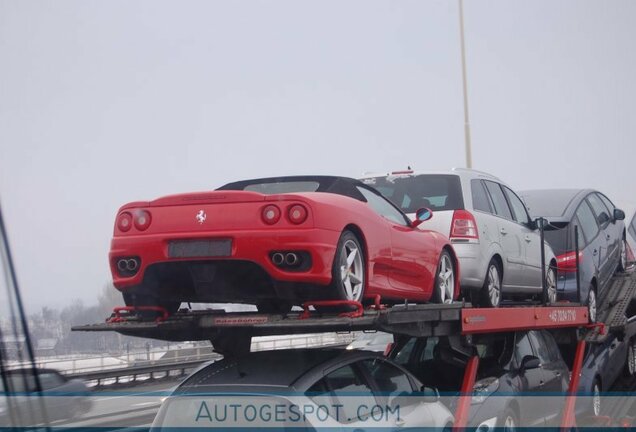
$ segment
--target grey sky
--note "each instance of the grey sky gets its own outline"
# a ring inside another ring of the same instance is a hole
[[[52,1],[0,0],[0,197],[8,224],[23,293],[30,311],[47,304],[61,306],[77,297],[90,304],[109,277],[107,255],[115,212],[125,202],[179,192],[210,189],[232,180],[261,176],[309,173],[328,173],[355,176],[364,172],[403,169],[409,164],[420,170],[463,166],[463,121],[457,2],[449,0],[387,1]],[[597,187],[617,201],[636,201],[633,194],[636,129],[636,70],[636,1],[496,1],[466,0],[465,13],[470,108],[475,167],[495,174],[519,189],[537,187]]]

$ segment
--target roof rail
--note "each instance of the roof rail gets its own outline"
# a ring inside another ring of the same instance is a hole
[[[497,181],[501,182],[501,179],[489,173],[482,171],[470,168],[458,167],[454,167],[453,166],[452,171],[460,171],[471,172],[475,174],[497,180]]]

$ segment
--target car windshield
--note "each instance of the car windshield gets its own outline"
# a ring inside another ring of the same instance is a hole
[[[457,175],[426,174],[422,175],[407,175],[374,177],[361,180],[366,184],[373,187],[399,207],[406,213],[414,213],[420,208],[426,207],[434,211],[453,210],[464,208],[460,180]]]
[[[486,376],[497,373],[495,372],[506,368],[510,361],[512,356],[512,345],[510,337],[496,337],[492,340],[488,338],[482,341],[475,342],[475,348],[480,359],[480,363],[478,373],[481,376]]]

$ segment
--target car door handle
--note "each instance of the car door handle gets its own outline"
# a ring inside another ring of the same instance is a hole
[[[556,371],[558,372],[554,372],[555,376],[557,377],[561,377],[561,372]]]
[[[504,229],[506,228],[500,228],[500,232],[502,235],[506,235],[507,233],[508,232]]]
[[[531,238],[529,235],[526,235],[524,238],[525,241],[529,243],[529,241],[530,243],[532,239]]]
[[[545,386],[543,385],[545,384],[544,381],[540,381],[539,383],[539,387]]]
[[[593,252],[593,256],[596,256],[598,254],[598,250],[596,249],[594,249]]]
[[[403,427],[406,423],[405,419],[401,418],[397,418],[395,422],[396,426],[401,427]]]
[[[606,240],[610,240],[611,237],[608,233],[606,236]]]

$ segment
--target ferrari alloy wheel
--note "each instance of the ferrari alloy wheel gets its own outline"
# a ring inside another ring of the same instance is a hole
[[[448,304],[453,302],[455,286],[455,270],[452,259],[448,251],[443,250],[440,256],[434,281],[433,302],[435,303]]]
[[[362,263],[362,254],[359,246],[355,240],[351,239],[346,241],[342,247],[340,266],[340,273],[341,283],[344,288],[345,296],[346,300],[360,301],[362,295],[364,278],[364,271]]]
[[[366,270],[365,263],[364,252],[356,236],[351,231],[345,231],[342,235],[338,243],[338,247],[334,263],[333,276],[333,280],[338,298],[344,300],[361,301],[363,296]]]
[[[493,258],[489,264],[483,288],[482,289],[482,300],[481,305],[485,307],[498,307],[501,300],[501,291],[502,279],[498,263]]]
[[[596,292],[594,287],[590,286],[588,294],[587,304],[588,310],[589,320],[591,323],[595,323],[597,318],[597,307]]]
[[[556,303],[557,299],[556,273],[556,269],[550,267],[546,273],[546,283],[548,302],[551,304]]]

